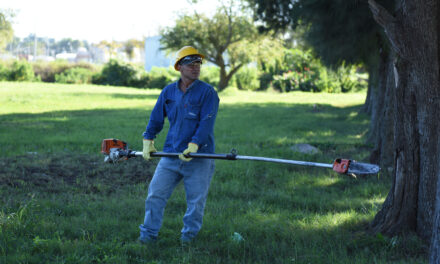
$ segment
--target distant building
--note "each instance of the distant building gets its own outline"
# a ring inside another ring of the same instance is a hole
[[[172,65],[173,65],[174,58],[171,56],[167,56],[165,52],[161,50],[160,49],[160,36],[156,36],[152,37],[147,37],[145,40],[145,68],[146,72],[151,70],[153,66],[160,67],[168,67]]]
[[[76,55],[75,61],[78,62],[82,61],[85,62],[91,62],[91,56],[88,50],[84,47],[80,47],[77,52]]]
[[[74,53],[70,53],[65,52],[61,53],[55,55],[57,56],[55,56],[57,60],[66,60],[70,62],[75,62],[76,56],[78,54]]]
[[[90,55],[93,62],[96,63],[100,64],[105,63],[109,60],[109,53],[106,49],[99,47],[95,45],[91,45],[90,48]]]

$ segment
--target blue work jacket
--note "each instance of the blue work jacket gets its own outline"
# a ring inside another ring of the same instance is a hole
[[[219,99],[217,93],[211,85],[199,80],[194,81],[187,89],[184,94],[179,88],[180,80],[168,85],[162,90],[150,116],[146,130],[143,134],[144,139],[153,140],[163,127],[165,117],[169,119],[170,126],[163,149],[164,152],[181,152],[187,148],[189,142],[196,143],[199,147],[198,153],[215,153],[214,130],[214,126],[219,104]]]

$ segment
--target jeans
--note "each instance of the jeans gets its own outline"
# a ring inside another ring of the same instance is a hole
[[[144,223],[140,225],[140,239],[153,239],[157,238],[161,226],[165,206],[175,187],[183,179],[184,186],[186,194],[187,208],[186,212],[183,218],[183,227],[181,231],[181,239],[193,239],[201,229],[203,218],[205,204],[211,179],[214,172],[215,164],[213,159],[197,159],[195,158],[188,162],[182,161],[177,158],[161,158],[148,189],[148,194],[145,204],[145,212]]]

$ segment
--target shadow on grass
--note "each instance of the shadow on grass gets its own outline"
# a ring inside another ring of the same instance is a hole
[[[95,97],[100,99],[104,96],[108,96],[117,99],[126,99],[147,100],[155,100],[159,97],[159,93],[155,94],[137,94],[117,93],[104,93],[106,94],[98,93],[87,93],[86,95],[88,98]],[[77,97],[84,98],[85,94],[86,93],[80,92],[76,93],[71,93],[65,94],[72,97]]]
[[[112,93],[111,96],[112,98],[123,99],[128,99],[147,100],[157,100],[159,94],[146,95],[144,94],[134,94],[116,93]]]

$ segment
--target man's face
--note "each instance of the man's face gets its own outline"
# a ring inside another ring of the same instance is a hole
[[[179,65],[179,71],[181,72],[181,76],[190,80],[194,80],[193,81],[198,79],[200,75],[201,66],[201,62],[192,62],[192,63],[184,65]]]

